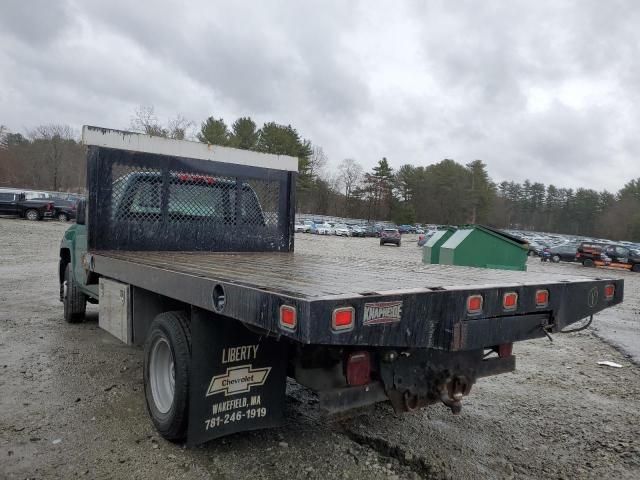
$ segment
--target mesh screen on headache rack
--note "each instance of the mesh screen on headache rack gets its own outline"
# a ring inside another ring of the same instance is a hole
[[[101,147],[91,147],[88,158],[89,219],[89,247],[98,250],[266,251],[289,251],[293,249],[293,205],[294,173],[258,167],[145,153],[137,153]]]

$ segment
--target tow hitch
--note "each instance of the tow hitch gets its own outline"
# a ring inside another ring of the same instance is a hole
[[[516,358],[510,355],[504,357],[484,358],[484,350],[478,350],[463,352],[447,352],[427,349],[404,351],[399,354],[395,352],[385,352],[380,363],[380,372],[385,391],[396,412],[409,412],[440,401],[452,410],[453,415],[461,412],[463,397],[469,394],[477,378],[493,374],[514,371]]]

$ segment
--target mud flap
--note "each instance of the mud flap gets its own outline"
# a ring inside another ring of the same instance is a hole
[[[242,431],[278,426],[282,424],[285,398],[287,345],[272,338],[252,333],[239,322],[194,307],[191,322],[192,347],[190,383],[189,423],[187,445],[195,445],[219,437]]]

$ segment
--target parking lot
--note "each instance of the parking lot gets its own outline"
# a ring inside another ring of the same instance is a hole
[[[640,478],[640,274],[590,269],[577,264],[540,262],[536,257],[529,260],[529,270],[563,272],[568,275],[617,276],[625,278],[625,303],[597,315],[591,328],[578,333],[516,344],[518,367],[515,373],[480,380],[465,401],[461,415],[453,416],[445,406],[438,405],[397,417],[387,405],[376,406],[354,419],[328,420],[319,416],[315,396],[295,385],[289,385],[286,423],[282,428],[237,434],[191,450],[160,439],[146,414],[142,390],[142,350],[125,346],[98,327],[96,308],[91,308],[86,322],[76,326],[64,323],[58,298],[57,249],[66,225],[58,222],[30,222],[0,217],[0,471],[0,478],[268,478],[365,478],[568,478]],[[405,266],[408,277],[420,263],[421,249],[416,246],[416,236],[403,236],[402,247],[380,246],[377,238],[352,238],[296,234],[296,249],[350,261],[370,262],[382,269],[391,262]],[[598,365],[602,360],[618,363],[622,369]]]

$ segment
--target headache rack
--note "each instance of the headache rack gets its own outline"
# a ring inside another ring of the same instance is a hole
[[[91,250],[172,251],[293,251],[294,194],[297,159],[245,151],[240,158],[237,150],[194,142],[176,142],[161,138],[85,126],[82,139],[89,145],[88,160],[88,245]]]

